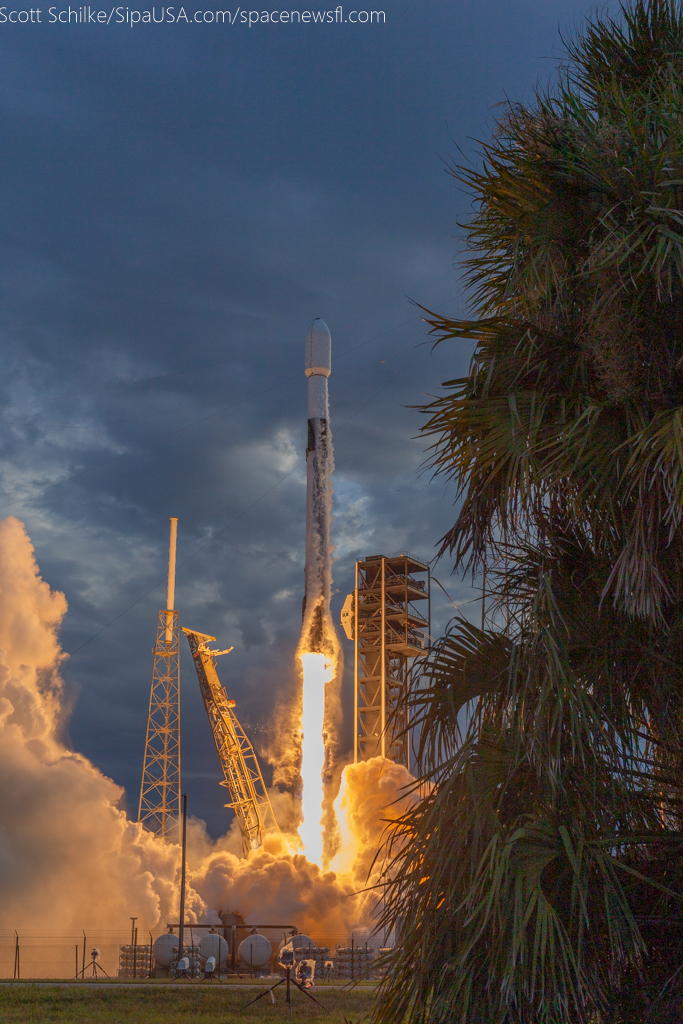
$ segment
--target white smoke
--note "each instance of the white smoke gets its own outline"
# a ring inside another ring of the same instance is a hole
[[[44,928],[101,927],[124,921],[133,906],[146,921],[156,921],[170,913],[176,901],[177,848],[159,843],[117,807],[124,792],[82,756],[67,749],[58,738],[62,715],[62,684],[57,670],[64,658],[56,634],[67,607],[65,598],[41,580],[30,541],[21,523],[12,517],[0,521],[0,774],[4,782],[0,788],[0,918],[4,927],[14,927],[17,921],[40,922]]]

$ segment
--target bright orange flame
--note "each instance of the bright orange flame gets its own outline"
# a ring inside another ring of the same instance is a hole
[[[307,859],[321,866],[323,849],[322,828],[323,779],[322,775],[325,761],[325,749],[323,733],[325,704],[325,686],[332,676],[332,665],[323,654],[310,652],[301,655],[303,675],[302,754],[301,774],[303,783],[302,806],[303,821],[299,829],[299,833]]]

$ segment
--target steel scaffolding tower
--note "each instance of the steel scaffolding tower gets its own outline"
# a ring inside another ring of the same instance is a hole
[[[179,614],[174,607],[177,518],[171,518],[167,594],[167,608],[159,611],[154,654],[154,659],[139,805],[138,821],[161,838],[179,842],[178,829],[180,818],[180,719],[179,696]]]
[[[225,806],[234,809],[241,829],[244,855],[259,847],[266,833],[279,831],[254,749],[240,725],[234,712],[235,701],[228,698],[224,688],[219,681],[215,666],[215,658],[230,651],[216,651],[208,648],[206,643],[215,641],[215,637],[183,628],[188,640],[197,672],[201,692],[224,777],[221,784],[228,789],[231,799]]]
[[[430,565],[412,555],[401,553],[392,555],[376,555],[357,562],[354,594],[347,597],[341,621],[348,636],[355,641],[354,677],[355,695],[354,760],[358,761],[381,755],[410,768],[410,748],[408,730],[408,715],[405,698],[409,670],[415,658],[424,656],[428,647],[430,623]]]

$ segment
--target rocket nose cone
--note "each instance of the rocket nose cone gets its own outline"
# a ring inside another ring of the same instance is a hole
[[[316,318],[309,327],[306,337],[305,364],[305,374],[309,377],[316,373],[328,377],[331,371],[331,337],[329,329],[322,319]]]

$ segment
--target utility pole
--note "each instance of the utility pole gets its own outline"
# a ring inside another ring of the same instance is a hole
[[[178,959],[179,961],[183,956],[184,934],[185,900],[186,878],[186,828],[187,806],[187,794],[182,794],[182,837],[181,870],[180,905]]]

